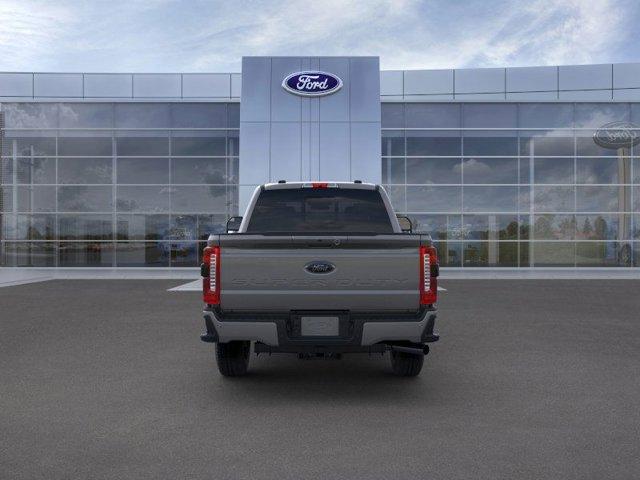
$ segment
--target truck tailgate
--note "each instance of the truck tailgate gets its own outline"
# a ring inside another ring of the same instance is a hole
[[[420,235],[400,234],[361,236],[320,236],[231,234],[219,236],[221,280],[221,309],[234,311],[279,312],[293,310],[411,311],[419,308],[419,248],[422,239]],[[333,271],[326,273],[310,273],[318,262]]]

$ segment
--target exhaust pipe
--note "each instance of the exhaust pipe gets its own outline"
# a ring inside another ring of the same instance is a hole
[[[407,353],[415,355],[427,355],[429,352],[429,345],[411,344],[411,346],[403,345],[390,345],[389,349],[393,351]]]

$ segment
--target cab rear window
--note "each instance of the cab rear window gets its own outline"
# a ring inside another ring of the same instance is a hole
[[[265,190],[260,193],[247,228],[247,233],[393,233],[393,227],[381,196],[377,190],[343,189],[338,188],[316,189],[290,189]]]

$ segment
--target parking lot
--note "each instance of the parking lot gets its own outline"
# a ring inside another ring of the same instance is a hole
[[[425,478],[434,479],[503,478],[570,479],[637,478],[640,471],[640,280],[444,280],[437,326],[442,340],[433,346],[421,376],[414,379],[393,377],[386,357],[346,356],[341,360],[300,360],[290,356],[252,357],[251,375],[240,379],[222,378],[216,370],[212,346],[198,340],[203,327],[197,292],[166,292],[184,280],[58,280],[0,288],[0,477],[16,479],[163,478],[321,479]]]

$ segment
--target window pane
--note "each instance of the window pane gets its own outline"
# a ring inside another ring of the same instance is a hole
[[[109,103],[60,103],[59,122],[61,128],[76,128],[80,127],[101,128],[111,128],[113,125],[113,105]]]
[[[464,189],[464,212],[518,212],[518,187],[494,187],[466,186]]]
[[[520,155],[527,156],[574,156],[574,137],[568,132],[565,137],[558,134],[553,132],[537,132],[522,132],[520,139]]]
[[[460,128],[460,104],[436,104],[405,103],[406,127],[411,128]]]
[[[63,240],[111,240],[113,237],[113,220],[111,215],[99,214],[75,214],[73,215],[59,215],[58,219],[59,225],[59,238]]]
[[[381,116],[382,128],[405,128],[404,117],[404,104],[400,103],[381,103]]]
[[[222,156],[226,155],[225,145],[226,141],[225,132],[220,133],[207,133],[207,135],[187,137],[185,136],[174,136],[172,139],[172,155],[199,156]]]
[[[160,186],[117,186],[117,196],[116,207],[119,212],[146,212],[155,213],[168,212],[170,209],[170,187]]]
[[[172,158],[172,180],[174,184],[223,184],[227,183],[226,162],[225,158]]]
[[[534,215],[534,239],[549,240],[572,240],[575,238],[576,226],[576,220],[574,215]]]
[[[64,267],[110,267],[113,265],[114,249],[113,243],[91,242],[62,242],[59,246],[59,266]]]
[[[461,139],[458,132],[436,131],[406,131],[407,155],[414,156],[459,156],[461,153]]]
[[[534,179],[535,183],[542,184],[546,183],[555,184],[574,184],[574,158],[535,158],[534,163]]]
[[[92,137],[87,136],[85,137],[59,137],[58,142],[58,155],[63,156],[112,156],[112,141],[111,137],[100,137],[96,136]]]
[[[169,247],[165,248],[164,243],[126,242],[118,242],[116,245],[116,265],[120,267],[169,267]]]
[[[0,189],[0,212],[11,212],[14,210],[13,199],[13,187],[1,186]]]
[[[55,177],[56,173],[56,162],[55,158],[31,158],[21,157],[16,159],[17,163],[17,177],[18,183],[29,184],[52,184],[56,183]]]
[[[531,253],[533,257],[534,266],[575,266],[575,244],[571,242],[531,242]]]
[[[110,212],[113,208],[113,195],[111,186],[67,186],[63,187],[58,187],[58,211],[63,212]]]
[[[9,184],[13,183],[13,159],[1,157],[0,160],[0,184]]]
[[[171,105],[172,115],[172,126],[176,128],[227,128],[227,104],[223,103],[209,103],[205,104],[193,103],[175,103]]]
[[[577,155],[592,156],[619,156],[619,149],[604,147],[594,142],[594,131],[580,131],[576,133],[576,149]],[[630,146],[626,148],[630,148]]]
[[[239,180],[239,158],[228,158],[227,163],[228,161],[228,176],[227,181],[231,184],[238,184]]]
[[[137,103],[133,104],[119,103],[115,103],[115,127],[120,128],[166,128],[170,126],[170,117],[169,104],[157,103]]]
[[[634,158],[633,161],[633,183],[638,184],[640,184],[640,158]]]
[[[464,245],[464,267],[518,267],[518,242],[466,242]]]
[[[405,155],[405,148],[404,131],[386,131],[382,130],[382,146],[381,148],[382,156],[401,156]]]
[[[198,265],[202,256],[201,252],[202,246],[207,244],[191,242],[167,243],[163,242],[162,245],[165,249],[169,250],[171,266],[174,267],[194,267]]]
[[[419,186],[407,186],[407,211],[416,213],[423,212],[460,212],[462,200],[462,187]]]
[[[173,215],[171,221],[171,231],[173,235],[178,235],[182,238],[193,240],[207,240],[210,234],[226,232],[226,224],[228,219],[228,215]]]
[[[117,217],[117,240],[161,240],[168,239],[169,229],[169,215],[159,215],[119,214]]]
[[[158,136],[154,137],[150,136],[140,136],[138,137],[119,137],[116,139],[117,143],[117,154],[120,156],[167,156],[169,153],[169,141],[167,136]]]
[[[406,212],[406,186],[402,186],[382,185],[387,194],[391,202],[392,206],[396,213]]]
[[[552,104],[534,103],[530,104],[524,103],[519,105],[519,126],[522,128],[569,128],[573,127],[573,104]]]
[[[591,215],[577,215],[577,239],[582,240],[625,240],[631,238],[631,234],[630,229],[631,219],[629,214],[618,214],[614,215],[602,214],[593,214]]]
[[[463,162],[463,176],[465,184],[477,184],[492,183],[497,184],[501,183],[518,184],[518,158],[465,158]]]
[[[2,103],[2,111],[5,117],[5,124],[6,128],[56,128],[58,116],[58,105],[51,103]]]
[[[117,182],[120,184],[169,184],[169,158],[125,158],[119,157],[117,160]]]
[[[51,214],[46,215],[17,215],[17,231],[15,235],[15,239],[20,240],[55,240],[55,215]]]
[[[55,211],[55,186],[19,186],[17,194],[18,199],[17,207],[17,211],[26,213],[33,212],[51,212]]]
[[[469,128],[517,128],[517,105],[511,104],[494,104],[476,103],[464,104],[464,127]]]
[[[620,158],[604,157],[602,158],[577,158],[577,183],[625,183],[623,179],[630,179],[630,158]]]
[[[578,242],[576,246],[576,266],[581,267],[631,267],[631,245],[627,243],[609,242]]]
[[[406,183],[405,172],[405,158],[382,158],[382,183],[387,184],[402,184]]]
[[[5,251],[2,266],[29,267],[51,267],[55,266],[55,255],[56,257],[55,243],[51,242],[17,243],[12,242],[4,244]]]
[[[407,183],[412,184],[460,184],[462,180],[462,167],[460,158],[409,158],[407,161]]]
[[[575,211],[575,187],[560,187],[534,186],[534,210],[537,212],[571,212]]]
[[[228,127],[233,128],[240,128],[240,103],[227,103],[228,119]]]
[[[493,132],[466,132],[463,141],[463,150],[465,155],[490,156],[502,156],[517,155],[518,151],[518,139],[513,132],[504,132],[504,135],[498,135]],[[507,133],[512,134],[508,137]]]
[[[462,267],[462,242],[447,242],[439,241],[434,243],[438,253],[438,259],[440,266],[447,267]]]
[[[413,231],[417,233],[427,233],[431,235],[432,239],[437,240],[458,239],[462,239],[461,228],[461,215],[458,214],[454,215],[415,215],[411,216],[413,224]]]
[[[12,156],[15,150],[15,155],[24,157],[56,155],[56,139],[52,136],[37,136],[21,136],[20,137],[6,136],[2,142],[2,154],[8,156]],[[24,135],[23,131],[18,135]]]
[[[592,212],[630,211],[630,194],[629,187],[619,186],[578,186],[576,198],[577,211]]]
[[[623,103],[577,103],[575,106],[575,124],[576,128],[586,128],[590,127],[599,128],[608,123],[619,121],[630,122],[630,111],[629,104]]]
[[[58,158],[58,183],[69,184],[103,184],[112,183],[112,158]]]
[[[518,220],[517,215],[463,215],[462,231],[465,239],[474,240],[518,240]]]
[[[176,186],[172,188],[172,211],[189,213],[191,212],[214,213],[227,213],[228,203],[225,186]]]

